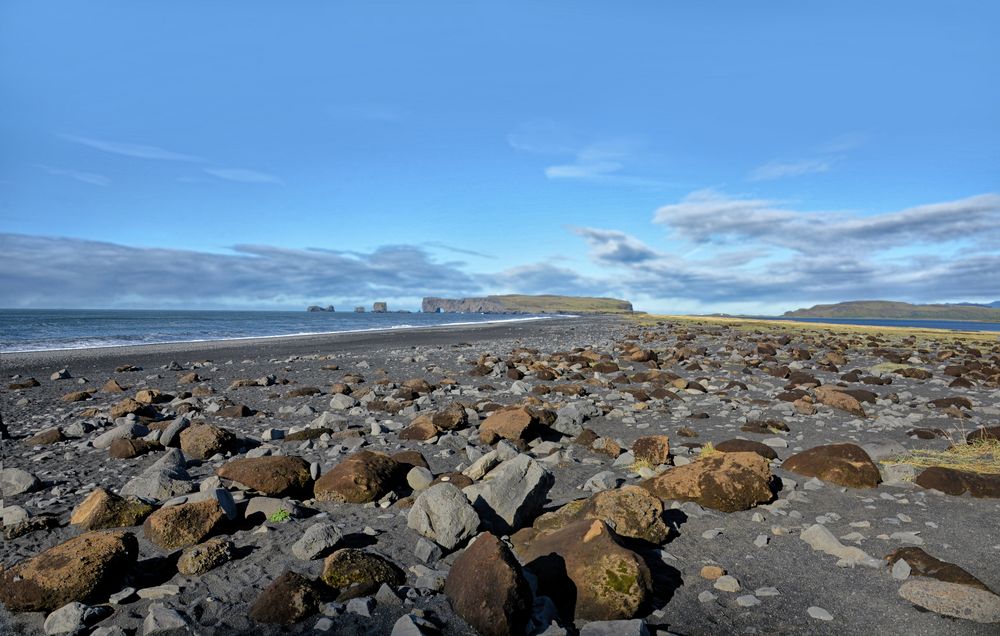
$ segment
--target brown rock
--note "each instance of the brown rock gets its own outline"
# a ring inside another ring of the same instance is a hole
[[[405,574],[397,565],[380,555],[353,548],[344,548],[336,551],[325,559],[321,580],[328,586],[339,592],[339,598],[349,598],[374,593],[383,583],[395,588],[405,583]]]
[[[882,481],[878,468],[862,448],[854,444],[847,443],[818,446],[793,455],[784,461],[782,468],[794,473],[853,488],[875,488]]]
[[[202,379],[197,372],[190,372],[179,376],[178,380],[178,384],[194,384],[202,381]]]
[[[289,571],[281,575],[260,593],[249,610],[249,616],[254,620],[261,623],[290,625],[303,620],[317,612],[321,599],[321,594],[316,583],[299,574]]]
[[[653,594],[650,572],[640,556],[621,545],[616,535],[602,520],[582,520],[570,524],[555,532],[540,536],[527,547],[522,559],[528,569],[537,577],[540,593],[553,599],[565,619],[604,620],[623,620],[637,616]]]
[[[139,416],[148,416],[155,415],[155,411],[149,405],[143,404],[131,398],[125,398],[111,406],[109,413],[112,418],[122,417],[133,413]]]
[[[61,397],[61,400],[65,402],[76,402],[83,401],[87,400],[91,398],[91,394],[86,391],[77,391],[66,394]]]
[[[714,446],[715,450],[722,452],[753,452],[768,460],[773,460],[777,458],[776,452],[770,447],[762,443],[750,440],[740,439],[731,439],[719,443]]]
[[[0,573],[0,600],[10,611],[52,611],[72,602],[92,603],[104,600],[107,594],[116,591],[122,579],[135,564],[138,548],[134,534],[120,532],[93,532],[84,534],[48,549],[36,556]]]
[[[438,435],[439,431],[433,422],[432,416],[428,415],[421,415],[416,418],[404,429],[399,432],[399,438],[403,440],[424,441],[432,438]]]
[[[538,419],[527,406],[496,411],[486,418],[479,427],[480,439],[484,444],[493,444],[502,439],[527,442],[537,435]]]
[[[987,441],[1000,441],[1000,426],[993,426],[989,427],[981,427],[969,433],[966,437],[966,443],[973,443]]]
[[[903,547],[895,550],[885,557],[890,567],[899,560],[903,560],[910,566],[912,575],[933,578],[941,581],[971,586],[987,591],[993,591],[980,580],[964,569],[954,564],[942,561],[930,555],[919,547]]]
[[[61,429],[57,427],[53,427],[42,431],[31,437],[24,440],[24,443],[31,446],[46,445],[57,443],[63,441],[65,438],[62,433]]]
[[[184,549],[177,563],[177,568],[180,573],[189,576],[201,575],[227,562],[232,558],[234,549],[233,544],[226,539],[220,537],[212,539],[191,547]]]
[[[866,417],[866,414],[859,400],[843,391],[827,385],[817,387],[814,391],[818,401],[828,406],[839,409],[860,417]]]
[[[302,495],[308,491],[312,481],[309,464],[299,457],[274,455],[250,458],[241,458],[229,461],[217,470],[215,474],[224,479],[236,482],[261,493],[267,496],[276,497]]]
[[[703,578],[710,581],[714,581],[726,574],[726,571],[722,568],[716,565],[706,565],[701,568],[700,575]]]
[[[532,593],[516,558],[507,546],[493,535],[487,532],[478,535],[474,541],[455,561],[449,571],[445,584],[444,590],[455,612],[477,631],[485,636],[523,636],[532,612]]]
[[[206,424],[196,424],[188,427],[180,432],[180,443],[182,451],[188,458],[200,460],[207,459],[217,454],[226,452],[234,443],[236,439],[232,433],[225,429]]]
[[[981,474],[957,470],[944,467],[930,467],[921,472],[915,479],[915,483],[924,488],[938,490],[948,495],[959,496],[968,493],[975,498],[1000,498],[1000,474]]]
[[[447,431],[460,429],[465,427],[468,422],[468,416],[464,406],[457,403],[453,403],[443,410],[437,411],[433,416],[432,422],[438,429]]]
[[[134,497],[123,497],[101,488],[96,488],[74,509],[71,516],[70,523],[79,526],[85,530],[94,530],[135,526],[142,522],[155,508]]]
[[[168,402],[172,400],[173,396],[164,393],[156,389],[144,389],[138,391],[135,396],[136,401],[143,404],[156,404]]]
[[[122,459],[128,459],[135,458],[155,450],[160,450],[163,448],[158,442],[154,442],[139,438],[135,439],[130,439],[120,438],[113,441],[109,449],[109,456],[113,458]]]
[[[226,516],[216,499],[183,504],[161,508],[148,517],[142,526],[147,539],[162,549],[169,550],[191,546],[201,542],[217,530]]]
[[[315,498],[321,501],[338,501],[352,503],[364,503],[376,501],[392,490],[399,477],[400,464],[384,454],[363,450],[350,455],[317,480],[314,487]]]
[[[11,383],[8,385],[8,389],[13,391],[18,390],[22,390],[37,387],[41,384],[34,378],[27,378],[26,380],[19,382]]]
[[[614,529],[617,535],[643,540],[658,545],[664,543],[669,535],[669,527],[663,519],[664,509],[662,501],[645,489],[638,486],[627,485],[621,488],[603,491],[591,496],[581,509],[579,514],[582,518],[603,520]]]
[[[240,418],[252,416],[255,411],[244,405],[233,405],[221,409],[216,412],[216,416],[226,418]]]
[[[654,466],[669,463],[669,437],[665,435],[655,435],[638,438],[633,444],[631,449],[636,460],[648,462]]]
[[[755,453],[736,452],[732,453],[717,453],[701,458],[687,465],[673,468],[640,484],[662,499],[696,502],[703,506],[726,512],[732,512],[748,509],[760,503],[770,501],[772,494],[770,487],[772,477],[767,460]]]

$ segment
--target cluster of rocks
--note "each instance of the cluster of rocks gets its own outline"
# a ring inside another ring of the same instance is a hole
[[[323,632],[535,634],[643,634],[670,630],[819,632],[850,619],[828,578],[841,577],[883,593],[881,603],[913,621],[931,621],[912,606],[973,626],[1000,624],[1000,596],[969,571],[935,556],[923,536],[940,529],[943,551],[953,519],[932,514],[935,509],[985,515],[998,512],[1000,475],[943,467],[917,468],[898,459],[912,448],[995,441],[999,436],[1000,347],[877,336],[755,332],[674,322],[645,327],[606,321],[584,334],[547,335],[534,344],[494,341],[220,363],[121,366],[102,386],[59,369],[46,384],[22,375],[10,379],[6,398],[15,414],[0,476],[4,536],[0,600],[24,629],[83,634],[269,631],[291,626]],[[744,553],[773,554],[783,544],[790,562],[813,561],[819,591],[791,618],[774,619],[767,605],[810,594]],[[868,512],[912,503],[912,510],[878,520]],[[969,540],[968,550],[998,558],[1000,547]],[[865,534],[875,524],[891,526],[892,532]],[[885,543],[885,559],[871,549]]]

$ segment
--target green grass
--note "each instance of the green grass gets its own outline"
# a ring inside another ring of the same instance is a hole
[[[817,305],[807,309],[800,309],[784,313],[785,317],[899,319],[922,320],[955,320],[1000,322],[1000,309],[987,307],[937,304],[916,304],[888,301],[850,301],[835,304]]]
[[[632,313],[632,308],[628,301],[610,298],[545,295],[500,295],[489,297],[499,300],[507,309],[529,313]]]
[[[285,522],[291,519],[291,515],[289,511],[284,509],[279,509],[268,518],[269,521],[275,523],[280,523]]]

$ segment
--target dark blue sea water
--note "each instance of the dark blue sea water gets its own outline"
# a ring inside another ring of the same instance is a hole
[[[850,318],[816,318],[772,317],[761,316],[760,318],[770,320],[782,320],[802,322],[871,326],[881,326],[940,329],[963,331],[993,331],[1000,332],[1000,323],[977,322],[971,321],[925,320],[872,319]]]
[[[283,311],[181,311],[105,310],[0,310],[0,352],[85,348],[160,343],[191,342],[246,338],[394,329],[501,321],[552,318],[540,316],[489,314],[376,313]]]

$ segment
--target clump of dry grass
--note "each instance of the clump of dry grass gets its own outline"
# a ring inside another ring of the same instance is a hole
[[[652,470],[654,466],[650,461],[643,459],[636,459],[629,467],[629,471],[635,473],[639,473],[641,469],[648,469]]]
[[[705,442],[701,447],[699,457],[707,457],[717,453],[718,451],[714,447],[714,445],[710,442]]]
[[[1000,440],[987,439],[966,444],[954,445],[944,450],[914,450],[904,455],[885,460],[881,463],[890,464],[907,464],[919,468],[942,467],[968,472],[984,474],[1000,474]]]

